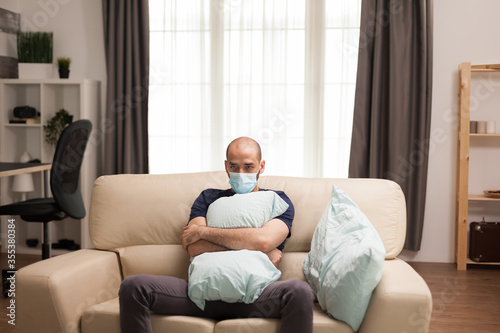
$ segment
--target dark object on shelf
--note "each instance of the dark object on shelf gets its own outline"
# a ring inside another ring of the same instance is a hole
[[[10,120],[9,121],[10,124],[40,124],[40,119],[39,117],[37,118],[14,118]]]
[[[32,107],[25,105],[27,106],[19,106],[14,108],[13,113],[14,117],[17,118],[36,118],[40,116],[40,113],[36,111],[36,109]]]
[[[500,223],[496,222],[483,222],[472,222],[470,225],[470,233],[469,256],[472,261],[479,262],[500,262]]]
[[[4,269],[3,271],[2,269],[2,292],[4,297],[9,297],[9,293],[11,285],[11,281],[8,279],[14,277],[16,270],[8,270]]]
[[[79,250],[80,248],[81,247],[72,240],[66,239],[61,239],[57,242],[59,243],[52,243],[52,249],[66,249],[72,251]]]
[[[21,219],[28,222],[36,222],[43,223],[42,259],[46,259],[50,257],[50,250],[51,244],[49,238],[48,223],[57,220],[61,220],[68,216],[77,219],[82,219],[86,214],[85,208],[80,188],[80,171],[87,143],[93,126],[89,120],[79,120],[64,128],[58,140],[50,172],[50,186],[53,197],[33,199],[12,204],[0,206],[0,215],[20,215]]]
[[[39,240],[37,239],[27,239],[26,241],[26,245],[31,248],[33,248],[37,246],[39,242]]]

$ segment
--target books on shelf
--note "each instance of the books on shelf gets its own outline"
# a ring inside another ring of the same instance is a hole
[[[14,118],[10,120],[9,121],[10,124],[40,124],[40,117],[36,117],[38,118]]]

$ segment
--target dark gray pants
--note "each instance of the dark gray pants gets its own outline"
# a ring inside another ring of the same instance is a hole
[[[258,299],[253,304],[237,303],[228,303],[220,301],[206,301],[205,311],[197,307],[188,296],[188,284],[186,280],[174,277],[149,275],[134,275],[128,277],[123,281],[119,292],[121,333],[135,333],[152,332],[150,317],[150,309],[153,313],[165,315],[182,315],[209,318],[218,320],[236,318],[281,318],[282,323],[280,333],[312,333],[312,315],[314,296],[312,290],[307,282],[295,280],[281,281],[275,282],[266,287]]]

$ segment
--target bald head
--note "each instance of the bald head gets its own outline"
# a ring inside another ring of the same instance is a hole
[[[260,146],[254,139],[247,137],[241,137],[234,139],[228,146],[226,152],[226,158],[228,158],[229,154],[235,150],[239,151],[243,151],[250,152],[253,150],[255,152],[257,160],[260,162],[262,158],[262,155]]]

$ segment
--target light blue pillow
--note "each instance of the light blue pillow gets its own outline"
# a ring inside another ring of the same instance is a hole
[[[267,255],[259,251],[240,250],[238,251],[231,251],[204,253],[193,258],[189,268],[189,273],[188,294],[191,300],[199,307],[204,310],[206,300],[221,300],[231,303],[239,302],[250,303],[254,302],[267,286],[280,278],[281,272],[272,264]]]
[[[304,274],[314,291],[323,310],[333,317],[350,325],[355,332],[359,330],[371,298],[372,292],[378,284],[381,278],[385,256],[385,248],[378,234],[364,213],[359,208],[340,188],[333,186],[331,200],[317,226],[314,233],[309,254],[304,263]]]
[[[207,225],[211,227],[224,228],[247,228],[251,227],[256,228],[262,227],[266,223],[272,219],[284,213],[288,209],[288,205],[275,191],[258,191],[245,194],[238,194],[228,197],[222,197],[218,199],[209,206],[207,213]]]
[[[220,300],[232,303],[237,302],[252,303],[259,297],[265,287],[280,278],[281,273],[272,263],[266,254],[259,251],[240,250],[205,253],[193,258],[189,268],[188,295],[193,302],[203,310],[206,300]],[[270,220],[284,213],[288,208],[288,204],[273,191],[259,191],[246,194],[236,194],[230,197],[224,197],[220,198],[210,205],[207,212],[207,225],[211,227],[224,228],[256,228],[261,227]]]

